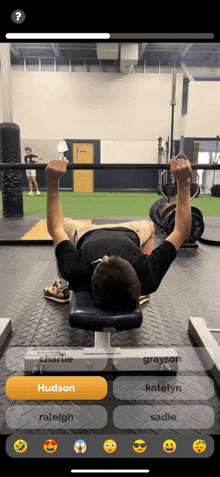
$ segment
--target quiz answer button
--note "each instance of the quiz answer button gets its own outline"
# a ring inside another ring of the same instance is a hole
[[[107,382],[103,377],[97,376],[73,376],[69,377],[60,376],[38,377],[27,377],[15,376],[8,379],[6,383],[6,393],[9,398],[15,400],[96,400],[103,399],[107,394]]]

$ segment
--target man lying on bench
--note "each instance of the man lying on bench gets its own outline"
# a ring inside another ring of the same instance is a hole
[[[177,254],[177,251],[190,234],[191,226],[190,177],[192,169],[188,160],[174,158],[170,159],[170,172],[174,174],[177,179],[177,203],[174,230],[161,245],[154,249],[154,224],[146,220],[127,222],[118,224],[90,225],[86,223],[68,218],[63,218],[62,210],[59,198],[59,178],[65,174],[68,162],[65,158],[50,161],[46,167],[47,183],[47,229],[53,239],[57,264],[58,277],[53,284],[45,288],[44,297],[61,303],[69,302],[69,291],[85,290],[92,291],[98,305],[102,308],[110,311],[131,310],[135,307],[139,299],[144,296],[145,300],[149,300],[149,295],[157,290],[163,278]],[[73,214],[78,212],[73,209]]]

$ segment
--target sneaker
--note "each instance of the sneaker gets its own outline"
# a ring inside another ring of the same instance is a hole
[[[146,303],[150,300],[150,295],[146,295],[144,296],[140,296],[139,299],[139,304],[142,305]]]
[[[62,289],[58,289],[57,284],[57,280],[55,280],[53,284],[49,286],[44,289],[44,297],[51,300],[61,303],[66,303],[70,301],[70,295],[69,288],[67,287],[63,287]]]
[[[29,196],[34,196],[34,193],[32,192],[30,192],[26,195]]]
[[[40,196],[41,194],[39,190],[37,192],[37,196]]]

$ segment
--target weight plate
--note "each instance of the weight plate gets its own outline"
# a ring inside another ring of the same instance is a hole
[[[149,212],[150,217],[152,221],[162,229],[169,235],[173,232],[175,225],[175,212],[177,200],[173,199],[169,204],[164,199],[160,199],[154,203],[151,208]],[[193,240],[198,240],[202,236],[204,229],[204,225],[202,212],[195,206],[191,205],[191,210],[192,222],[190,236]],[[163,217],[163,220],[160,218]]]
[[[217,187],[217,185],[213,185],[211,188],[211,193],[214,197],[215,196]]]
[[[197,198],[200,193],[200,188],[198,184],[193,182],[190,185],[190,197],[191,197],[195,194],[196,194],[195,198],[196,196]]]
[[[204,224],[203,220],[200,215],[194,214],[196,213],[192,213],[192,221],[191,230],[190,234],[195,241],[199,239],[202,235],[204,231]]]
[[[164,199],[160,199],[154,203],[151,207],[149,213],[150,219],[151,217],[152,222],[159,226],[161,229],[161,221],[160,216],[158,212],[158,206],[160,206],[161,201],[164,205],[165,200]]]
[[[163,188],[163,191],[168,197],[169,193],[169,186],[170,188],[170,196],[173,197],[177,194],[177,188],[175,184],[171,183],[166,183]]]
[[[220,197],[220,185],[218,184],[216,184],[212,186],[211,189],[211,195],[215,197]]]
[[[203,220],[203,215],[201,211],[196,207],[192,205],[191,204],[191,209],[192,213],[197,214],[195,215],[199,215]]]
[[[170,233],[171,227],[173,232],[173,230],[175,225],[175,210],[173,210],[167,215],[163,223],[164,230],[165,230],[168,235],[170,235],[171,231]],[[172,223],[172,227],[171,225]]]
[[[192,218],[190,236],[194,241],[198,240],[202,235],[204,231],[204,225],[203,218],[199,215],[192,213]],[[173,232],[175,225],[175,217],[171,212],[166,225],[166,231],[167,235],[169,235]]]
[[[171,217],[167,226],[167,235],[169,236],[173,231],[175,227],[175,217]]]
[[[176,207],[177,201],[175,200],[171,201],[173,202],[167,203],[166,204],[162,210],[161,209],[160,216],[162,221],[163,223],[163,221],[170,211],[174,210]]]
[[[156,202],[155,203],[157,211],[159,216],[161,215],[161,212],[167,203],[165,199],[163,198],[160,199]]]
[[[219,197],[220,197],[220,185],[217,185],[216,192],[216,196]]]

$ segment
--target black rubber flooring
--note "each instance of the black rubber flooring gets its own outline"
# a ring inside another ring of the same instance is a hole
[[[68,321],[69,313],[69,305],[62,305],[46,300],[43,295],[43,289],[56,278],[56,265],[54,255],[53,246],[6,246],[0,247],[1,283],[0,317],[7,317],[12,319],[12,332],[1,351],[0,358],[0,393],[1,397],[0,428],[0,434],[19,434],[19,430],[12,430],[7,426],[5,414],[7,409],[16,403],[8,398],[5,393],[5,383],[8,378],[15,375],[21,375],[21,372],[8,369],[6,365],[6,351],[13,347],[21,348],[31,346],[45,347],[74,346],[93,346],[93,332],[85,331],[71,328]],[[220,296],[220,248],[199,243],[198,249],[180,249],[175,260],[163,280],[159,288],[151,297],[149,302],[143,306],[143,323],[140,329],[111,334],[111,346],[138,346],[153,347],[162,346],[189,347],[192,351],[196,349],[188,333],[188,321],[190,317],[203,317],[209,326],[213,328],[220,328],[220,314],[219,310]],[[119,430],[114,426],[112,415],[116,406],[124,404],[134,405],[140,402],[131,400],[118,401],[112,392],[114,380],[123,373],[106,373],[109,392],[105,399],[95,402],[107,409],[109,418],[106,426],[99,430],[83,430],[83,434],[90,433],[106,433],[161,434],[169,432],[165,429]],[[171,434],[196,434],[204,432],[208,434],[218,434],[220,430],[220,389],[214,384],[214,393],[210,399],[205,400],[195,392],[191,405],[207,405],[214,410],[215,420],[211,428],[194,430],[176,429]],[[197,376],[212,376],[204,370],[199,372],[195,370],[182,373],[192,379],[193,389],[193,379]],[[117,222],[116,218],[106,219],[96,218],[93,223]],[[164,239],[160,232],[156,232],[155,247],[159,245]],[[61,433],[77,433],[77,430],[68,430],[60,429]],[[190,403],[182,400],[176,404],[184,406]],[[169,406],[170,401],[162,401],[165,407]],[[141,404],[152,404],[152,401],[141,401]],[[17,401],[23,405],[31,401]],[[30,430],[26,433],[42,432]],[[79,405],[86,402],[76,401]],[[123,218],[119,217],[117,221],[121,222]],[[54,432],[49,429],[48,434]]]
[[[0,241],[14,240],[13,241],[19,240],[33,227],[41,220],[46,219],[46,216],[24,216],[20,218],[7,218],[0,215]],[[126,217],[96,217],[94,218],[89,216],[87,217],[74,216],[70,218],[77,220],[91,219],[93,224],[94,223],[98,225],[103,223],[119,223],[123,221],[138,220],[143,220],[143,217]]]
[[[0,244],[6,245],[8,241],[10,245],[11,244],[18,244],[23,236],[33,227],[41,220],[46,219],[46,216],[24,216],[20,218],[7,218],[0,215]],[[204,217],[205,230],[203,236],[208,239],[211,239],[220,243],[220,217]],[[128,217],[97,217],[93,218],[89,216],[87,217],[73,216],[72,218],[76,220],[85,219],[91,219],[93,224],[102,224],[114,222],[115,223],[119,223],[125,221],[130,221],[134,220],[134,216]],[[143,220],[143,217],[135,217],[135,220]],[[52,243],[52,241],[44,241],[44,245]],[[30,242],[26,240],[25,243]],[[150,220],[148,216],[146,218]]]

